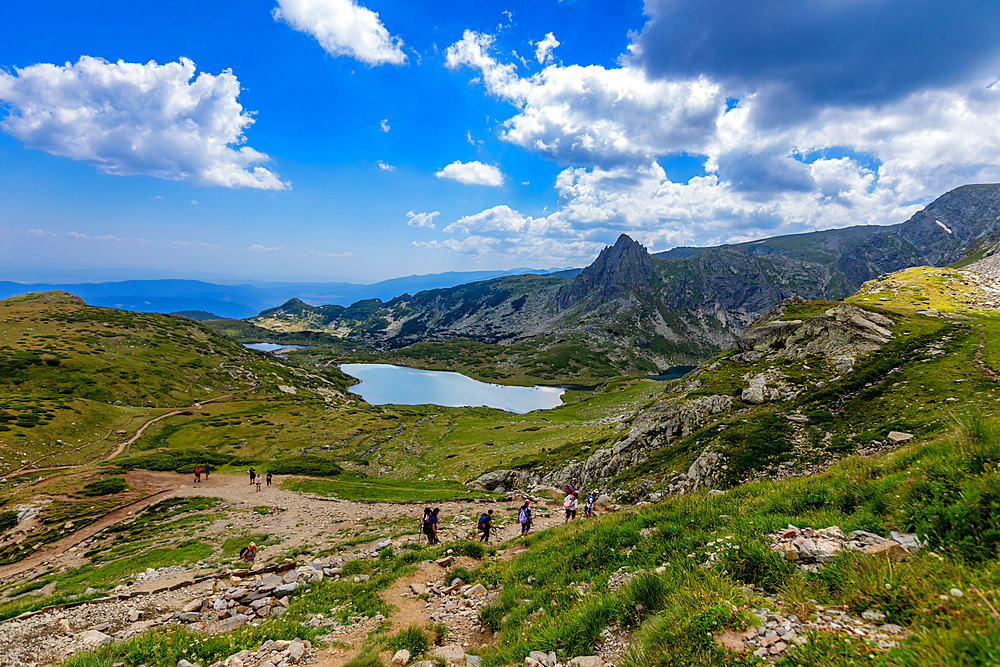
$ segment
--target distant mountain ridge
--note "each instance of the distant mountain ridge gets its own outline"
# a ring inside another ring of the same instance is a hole
[[[93,305],[143,312],[163,312],[205,311],[221,317],[240,319],[254,316],[263,310],[280,304],[293,297],[316,304],[338,304],[346,306],[358,301],[372,298],[389,299],[403,293],[442,288],[507,275],[535,272],[544,273],[551,271],[519,268],[506,271],[449,272],[396,278],[369,285],[346,283],[262,283],[227,285],[195,280],[167,279],[64,283],[27,283],[0,281],[0,299],[25,293],[61,290],[79,295]]]
[[[569,339],[608,353],[625,373],[696,362],[731,346],[739,334],[757,317],[792,295],[812,299],[839,299],[851,295],[865,282],[882,274],[917,265],[940,266],[956,262],[996,240],[1000,226],[1000,185],[970,185],[948,192],[903,223],[890,226],[859,226],[707,248],[681,248],[654,255],[624,234],[583,271],[545,276],[529,275],[501,278],[399,296],[386,302],[374,298],[347,306],[312,307],[297,299],[265,311],[251,321],[266,328],[323,330],[379,349],[397,348],[420,342],[466,337],[489,344],[545,336],[542,345]]]

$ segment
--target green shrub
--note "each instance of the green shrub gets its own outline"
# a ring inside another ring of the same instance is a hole
[[[385,667],[378,655],[372,651],[363,651],[344,665],[344,667]]]
[[[118,477],[112,477],[90,482],[82,487],[81,494],[85,496],[101,496],[119,493],[128,490],[129,487],[124,478]]]
[[[739,483],[747,473],[778,460],[792,448],[791,436],[794,430],[790,422],[781,416],[774,414],[765,414],[752,421],[731,424],[719,436],[729,460],[724,477],[727,484],[732,485]]]
[[[664,580],[658,576],[648,573],[641,573],[631,579],[628,583],[620,592],[620,599],[623,606],[621,613],[622,624],[626,627],[633,627],[637,625],[650,615],[662,609],[669,593],[668,587]]]
[[[107,463],[126,470],[141,469],[156,471],[172,471],[187,474],[193,473],[196,466],[208,464],[214,467],[225,465],[252,465],[252,461],[238,457],[234,455],[198,449],[177,449],[179,450],[159,451],[152,454],[117,458]]]
[[[333,461],[313,455],[306,455],[279,459],[266,465],[267,470],[273,474],[289,475],[293,474],[323,477],[337,476],[344,472],[342,467]]]
[[[741,655],[733,654],[715,643],[714,634],[727,629],[742,629],[747,622],[729,606],[717,603],[699,608],[676,607],[663,616],[652,620],[640,634],[638,642],[625,663],[626,667],[678,667],[690,665],[724,665],[754,664]]]
[[[487,548],[481,543],[469,541],[464,541],[451,544],[450,547],[456,556],[468,556],[477,559],[481,559],[487,554]]]
[[[18,512],[10,510],[6,511],[0,512],[0,533],[3,533],[17,525],[18,521]]]
[[[387,639],[385,645],[387,649],[394,652],[405,649],[410,653],[411,659],[423,655],[431,645],[431,641],[426,632],[416,626],[413,625],[401,630]]]
[[[436,622],[429,626],[429,630],[431,634],[434,645],[438,646],[443,645],[448,635],[449,630],[447,625],[442,622]]]
[[[449,584],[453,580],[456,578],[460,579],[467,584],[472,582],[476,576],[466,568],[461,566],[457,566],[450,571],[444,578],[445,582]]]
[[[740,581],[772,591],[776,591],[782,584],[795,570],[794,566],[783,558],[779,554],[760,542],[749,541],[739,545],[738,549],[726,549],[722,559],[722,564],[732,577]]]

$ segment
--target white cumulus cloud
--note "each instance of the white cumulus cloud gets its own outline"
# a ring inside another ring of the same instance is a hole
[[[388,122],[388,119],[383,119],[380,123],[380,128],[384,133],[388,133],[390,129],[390,126]]]
[[[514,105],[519,112],[506,121],[502,139],[555,160],[574,164],[603,165],[626,162],[644,164],[653,156],[682,151],[702,153],[714,135],[717,123],[725,110],[725,97],[720,85],[704,78],[670,81],[648,79],[642,70],[628,67],[609,69],[599,66],[550,66],[530,77],[519,77],[513,64],[500,62],[491,54],[494,37],[466,30],[462,39],[446,49],[446,66],[451,69],[467,66],[478,71],[488,92]]]
[[[316,38],[325,51],[332,56],[348,56],[373,66],[385,64],[402,65],[408,59],[402,50],[403,42],[399,37],[392,37],[379,18],[378,14],[350,0],[278,0],[278,6],[273,9],[272,14],[275,20],[282,20],[295,30],[306,33]]]
[[[112,62],[83,55],[75,65],[35,64],[11,73],[0,71],[0,98],[10,109],[0,128],[25,143],[28,147],[86,162],[107,173],[121,175],[146,175],[173,180],[185,180],[200,186],[249,187],[276,191],[290,186],[260,164],[269,161],[268,156],[245,145],[244,131],[254,120],[237,101],[241,84],[229,69],[217,75],[202,73],[195,78],[196,65],[186,57],[168,64]]]
[[[444,178],[454,180],[464,184],[470,184],[494,186],[501,186],[503,182],[503,174],[496,166],[484,164],[478,161],[473,161],[466,163],[455,161],[434,174],[439,178]]]
[[[440,215],[439,211],[416,213],[413,211],[409,211],[406,215],[408,219],[407,224],[409,226],[430,228],[431,229],[435,229],[434,218]]]
[[[541,64],[547,64],[553,60],[552,51],[561,44],[554,36],[552,32],[548,32],[542,41],[536,43],[536,60]]]
[[[396,167],[383,161],[383,160],[379,159],[376,163],[379,169],[385,171],[391,172],[396,170]]]
[[[469,31],[446,51],[446,66],[452,70],[468,66],[489,95],[510,103],[514,110],[503,124],[501,139],[568,166],[557,176],[558,209],[537,218],[497,207],[461,218],[442,230],[458,237],[439,246],[476,255],[540,253],[536,259],[572,255],[573,249],[586,249],[588,243],[610,243],[624,231],[653,249],[751,240],[769,236],[860,224],[894,224],[905,220],[928,201],[961,184],[1000,182],[1000,84],[972,76],[963,83],[923,89],[865,105],[830,102],[811,114],[793,114],[781,124],[769,123],[775,96],[759,89],[695,74],[656,79],[625,57],[619,68],[551,64],[532,76],[519,77],[515,65],[497,60],[492,36]],[[685,177],[671,180],[668,170],[677,164]],[[520,249],[507,243],[516,237]]]

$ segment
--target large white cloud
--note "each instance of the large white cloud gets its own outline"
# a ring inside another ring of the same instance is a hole
[[[641,69],[551,65],[528,78],[519,77],[513,64],[498,62],[491,54],[492,36],[466,30],[462,39],[446,49],[446,64],[451,70],[466,66],[478,70],[488,91],[518,108],[519,112],[506,122],[503,139],[558,161],[574,164],[646,163],[652,156],[684,151],[702,153],[715,133],[717,122],[725,110],[725,98],[720,86],[704,78],[672,81],[649,80]]]
[[[489,165],[476,161],[465,163],[456,160],[434,174],[438,177],[457,181],[464,184],[499,186],[503,185],[503,175],[499,168],[493,165]]]
[[[75,64],[38,64],[15,70],[14,75],[0,71],[0,100],[10,107],[8,116],[0,124],[3,130],[33,148],[88,163],[107,173],[122,175],[146,175],[173,180],[187,180],[197,185],[253,188],[279,190],[289,187],[271,171],[258,165],[269,160],[268,156],[245,145],[244,131],[254,120],[237,101],[241,85],[229,69],[217,75],[202,73],[197,76],[194,62],[185,58],[166,64],[110,63],[102,59],[84,56]]]
[[[284,20],[291,28],[314,36],[326,52],[333,56],[348,56],[373,66],[385,64],[402,65],[408,60],[402,49],[403,43],[400,38],[391,36],[379,18],[379,14],[359,5],[352,0],[278,0],[278,6],[271,12],[276,20]]]
[[[424,247],[440,247],[475,256],[504,255],[518,258],[584,264],[621,233],[627,233],[653,250],[662,250],[680,245],[699,245],[746,241],[782,233],[856,224],[871,218],[903,220],[920,207],[902,205],[882,192],[869,190],[872,174],[849,158],[815,160],[807,169],[824,187],[837,191],[834,198],[819,192],[799,191],[780,193],[764,201],[738,190],[711,175],[692,179],[687,183],[672,183],[657,163],[641,167],[623,166],[607,169],[567,168],[556,178],[561,204],[555,212],[535,218],[503,205],[460,218],[441,230],[453,236],[444,240],[415,244]]]

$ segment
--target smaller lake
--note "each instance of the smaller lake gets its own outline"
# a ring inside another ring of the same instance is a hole
[[[307,348],[311,346],[267,343],[244,343],[243,345],[248,348],[263,351],[270,352],[281,349],[286,349]]]
[[[697,367],[695,366],[675,366],[669,368],[657,375],[648,376],[647,379],[662,381],[669,381],[679,379]]]
[[[421,370],[385,364],[345,364],[340,367],[342,371],[362,381],[348,390],[374,405],[394,404],[409,405],[431,404],[451,407],[484,406],[521,414],[535,410],[553,408],[562,404],[561,397],[565,390],[554,387],[523,387],[483,383],[455,372]]]

